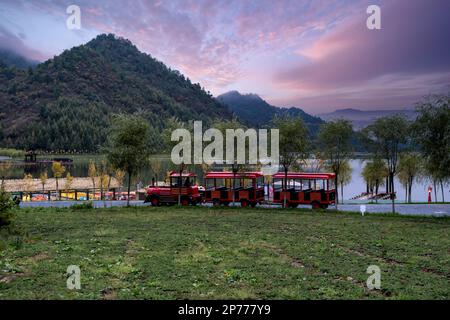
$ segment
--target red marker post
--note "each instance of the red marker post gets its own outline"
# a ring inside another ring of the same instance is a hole
[[[428,203],[431,203],[432,201],[432,195],[431,197],[432,192],[432,188],[430,185],[428,188]]]

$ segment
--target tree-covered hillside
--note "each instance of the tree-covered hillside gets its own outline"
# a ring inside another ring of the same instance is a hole
[[[217,97],[217,100],[224,104],[242,121],[253,127],[262,127],[270,125],[276,116],[277,117],[302,118],[313,136],[317,133],[319,126],[325,122],[322,119],[308,114],[302,110],[294,107],[288,108],[281,108],[270,105],[264,100],[256,94],[247,94],[243,95],[236,91],[231,91]]]
[[[151,143],[155,152],[162,148],[161,135],[169,118],[176,118],[181,121],[202,120],[209,124],[218,119],[231,119],[231,113],[197,84],[148,55],[140,52],[130,41],[111,35],[101,35],[84,45],[67,50],[60,55],[26,71],[12,68],[0,63],[0,134],[2,146],[57,151],[61,150],[98,151],[100,145],[104,144],[112,115],[119,113],[138,113],[150,122],[152,129]]]

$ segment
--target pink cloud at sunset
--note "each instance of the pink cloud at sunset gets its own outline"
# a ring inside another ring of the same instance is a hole
[[[74,46],[87,42],[100,33],[114,33],[130,40],[141,50],[160,60],[173,69],[178,70],[216,95],[232,90],[257,93],[273,104],[281,106],[297,106],[314,113],[326,112],[337,108],[356,107],[361,109],[410,107],[425,94],[450,90],[450,0],[401,0],[383,1],[316,0],[244,1],[194,0],[124,1],[120,0],[76,1],[82,11],[82,30],[72,31],[65,27],[66,9],[73,1],[19,1],[3,0],[0,5],[0,47],[7,47],[33,59],[43,60]],[[382,13],[382,30],[368,30],[366,26],[366,7],[372,4],[380,4]]]

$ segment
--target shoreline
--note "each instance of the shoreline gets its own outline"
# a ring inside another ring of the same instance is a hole
[[[118,200],[114,201],[106,200],[104,201],[97,200],[93,201],[50,201],[28,202],[20,202],[20,208],[70,208],[71,206],[92,202],[95,209],[118,207],[122,207],[126,206],[127,202],[126,200]],[[427,217],[450,217],[450,204],[420,205],[420,210],[409,205],[396,204],[396,215],[404,216]],[[366,207],[365,215],[376,214],[392,214],[391,205],[378,206],[374,208],[369,204],[364,204]],[[343,213],[347,212],[358,213],[360,212],[360,205],[347,205],[338,205],[338,210],[336,211],[334,206],[330,206],[326,211]],[[133,200],[129,202],[131,206],[139,207],[146,206],[150,207],[150,203],[145,203],[141,200]],[[261,205],[258,205],[257,208],[264,209],[277,209],[282,210],[281,206],[268,204]],[[300,206],[295,209],[287,209],[287,212],[307,210],[311,209],[310,206]],[[211,207],[211,204],[203,204],[197,208]],[[235,208],[239,208],[241,204],[236,204]],[[221,209],[227,209],[229,208],[221,207]],[[318,212],[322,212],[320,209]]]

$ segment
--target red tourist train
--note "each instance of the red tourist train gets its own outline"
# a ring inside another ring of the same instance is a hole
[[[272,176],[272,182],[270,186],[265,183],[263,174],[259,172],[208,172],[205,176],[204,190],[196,184],[196,176],[193,172],[180,174],[173,171],[170,175],[170,184],[165,186],[151,186],[147,189],[146,202],[151,202],[155,207],[164,204],[171,205],[179,203],[184,206],[202,203],[210,203],[216,206],[223,205],[227,206],[232,203],[240,203],[242,207],[255,206],[259,204],[279,204],[294,208],[300,205],[311,205],[314,209],[325,208],[336,203],[336,190],[334,183],[335,175],[331,173],[302,173],[288,172],[286,182],[284,173],[278,173]]]
[[[146,193],[147,193],[145,202],[149,202],[154,206],[158,206],[161,204],[176,204],[179,202],[182,206],[193,205],[202,202],[202,197],[199,191],[199,187],[196,183],[196,175],[192,173],[184,173],[172,172],[170,175],[170,181],[169,185],[163,186],[151,186],[147,188]]]
[[[285,182],[286,174],[281,172],[272,176],[273,182],[273,202],[282,204],[286,203],[288,207],[294,208],[300,205],[311,205],[315,209],[325,209],[330,205],[335,204],[336,194],[336,188],[334,187],[335,173],[298,173],[288,172],[286,181]]]
[[[221,205],[228,205],[233,202],[240,202],[242,207],[252,206],[253,207],[261,203],[265,200],[264,187],[264,177],[262,173],[256,172],[241,172],[237,173],[229,172],[211,172],[206,174],[205,179],[205,186],[204,201],[212,203],[216,206]]]

